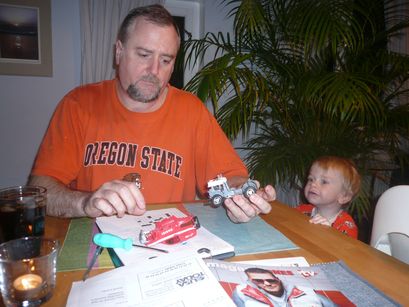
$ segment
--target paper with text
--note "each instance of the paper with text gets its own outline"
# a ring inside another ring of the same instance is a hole
[[[143,263],[121,267],[88,279],[84,282],[74,282],[68,298],[67,307],[109,307],[113,306],[126,307],[132,306],[136,307],[145,306],[155,307],[164,306],[180,307],[223,306],[231,307],[235,306],[231,300],[200,257],[181,253],[174,253]]]

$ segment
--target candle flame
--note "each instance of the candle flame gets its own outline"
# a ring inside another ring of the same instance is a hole
[[[43,280],[42,280],[41,276],[34,274],[26,274],[17,278],[13,283],[14,288],[21,291],[30,290],[38,288],[41,286]]]
[[[26,279],[22,279],[21,282],[24,289],[31,289],[36,287],[37,286],[33,285],[33,281],[31,280]]]

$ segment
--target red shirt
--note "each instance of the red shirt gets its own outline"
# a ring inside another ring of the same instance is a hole
[[[358,229],[353,219],[347,212],[343,211],[341,211],[331,226],[332,227],[341,232],[353,238],[357,239],[358,237]],[[312,217],[313,215],[313,211],[316,207],[314,205],[308,204],[302,204],[295,208],[296,209],[307,216]]]

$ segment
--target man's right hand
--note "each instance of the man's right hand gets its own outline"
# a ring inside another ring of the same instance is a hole
[[[126,213],[134,215],[142,215],[146,210],[146,206],[144,198],[136,183],[122,180],[115,180],[105,183],[93,193],[80,191],[71,189],[61,182],[50,176],[38,176],[32,175],[29,180],[30,185],[44,186],[47,190],[47,214],[52,216],[65,217],[80,217],[84,216],[95,217],[105,215],[109,216],[114,215],[121,217]]]
[[[119,217],[123,217],[126,213],[134,215],[142,215],[146,210],[146,206],[144,198],[141,192],[134,182],[130,182],[121,180],[114,180],[105,183],[96,191],[83,199],[83,204],[82,204],[84,212],[87,216],[96,217],[103,215],[109,216],[116,215]]]

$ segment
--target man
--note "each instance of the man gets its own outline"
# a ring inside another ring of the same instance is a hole
[[[191,94],[172,87],[168,83],[174,68],[175,59],[180,46],[180,35],[171,15],[160,4],[133,9],[124,20],[120,28],[115,48],[117,75],[115,79],[76,88],[64,97],[57,108],[37,155],[29,183],[46,187],[48,191],[47,213],[54,216],[73,217],[83,216],[96,217],[103,215],[143,214],[146,210],[145,203],[162,203],[194,200],[197,192],[202,196],[206,194],[206,182],[220,174],[227,177],[231,186],[239,186],[244,183],[248,176],[247,170],[213,117],[198,99]],[[271,186],[266,186],[248,200],[240,195],[224,201],[228,216],[234,222],[246,222],[260,213],[267,213],[272,209],[268,201],[275,200],[275,189]],[[128,173],[140,173],[143,188],[139,190],[134,183],[121,180]]]
[[[242,306],[294,306],[336,306],[333,302],[327,298],[318,294],[312,288],[289,285],[284,285],[283,282],[270,271],[260,268],[249,268],[245,270],[245,272],[248,278],[248,284],[244,285],[238,285],[233,293],[233,300],[237,306],[241,307]]]

